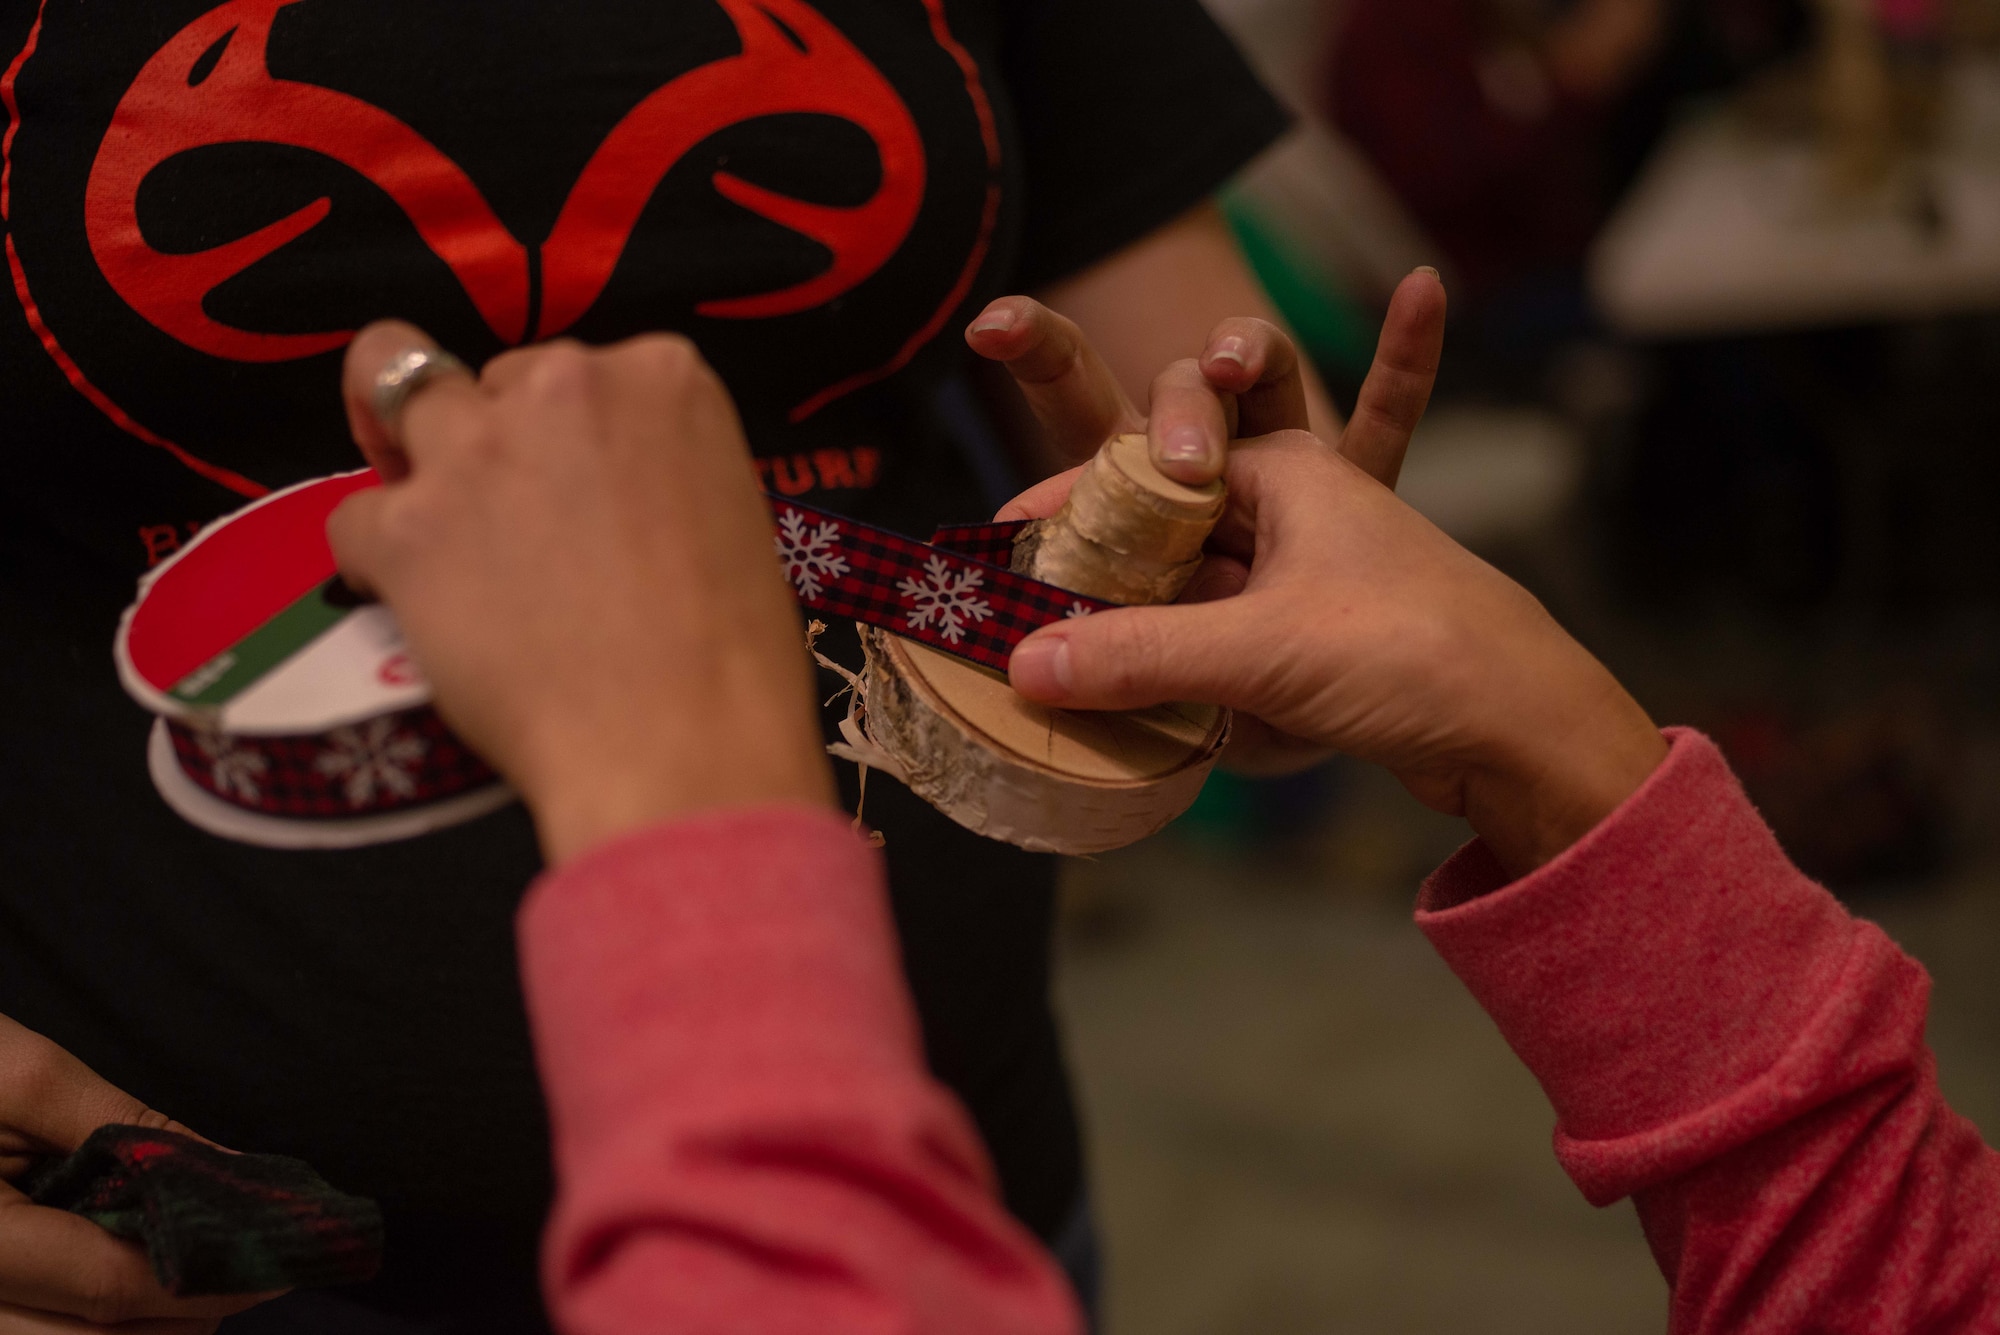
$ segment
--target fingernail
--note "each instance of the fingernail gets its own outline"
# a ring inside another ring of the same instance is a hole
[[[1247,341],[1240,337],[1232,336],[1220,341],[1210,352],[1210,357],[1215,360],[1222,360],[1234,362],[1240,367],[1247,365]]]
[[[1015,650],[1010,663],[1010,676],[1013,683],[1022,694],[1034,699],[1053,700],[1067,698],[1073,691],[1071,651],[1066,637],[1052,635],[1028,639]]]
[[[971,327],[971,332],[1005,332],[1011,330],[1018,322],[1015,312],[1008,310],[1001,310],[982,315]]]
[[[1442,276],[1440,272],[1436,267],[1426,265],[1420,266],[1413,272],[1418,273],[1426,274],[1437,280],[1442,281]]]
[[[1192,425],[1172,429],[1166,434],[1161,445],[1161,462],[1203,462],[1208,459],[1210,452],[1209,442],[1204,432]]]

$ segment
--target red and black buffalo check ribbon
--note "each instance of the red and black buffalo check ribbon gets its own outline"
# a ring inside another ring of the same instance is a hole
[[[215,798],[249,811],[291,820],[343,819],[416,809],[469,794],[499,782],[499,775],[452,734],[432,708],[425,706],[372,719],[323,734],[282,737],[232,737],[171,720],[166,724],[177,762],[192,782]]]
[[[988,524],[940,529],[930,544],[792,501],[769,497],[776,525],[775,549],[802,605],[813,611],[846,617],[1003,672],[1017,644],[1037,629],[1116,606],[1025,577],[1008,569],[1013,543],[1024,524]]]

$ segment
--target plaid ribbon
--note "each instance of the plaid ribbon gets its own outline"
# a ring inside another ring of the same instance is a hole
[[[993,524],[942,528],[930,544],[792,501],[769,497],[776,524],[775,549],[802,605],[813,611],[847,617],[1004,673],[1015,646],[1037,629],[1116,606],[1025,577],[1006,568],[1022,524]]]
[[[349,819],[414,809],[457,797],[500,781],[497,774],[458,740],[431,708],[421,707],[312,736],[254,737],[223,735],[169,721],[168,730],[180,768],[197,786],[229,804],[266,815],[304,820]]]
[[[932,539],[932,545],[1005,569],[1011,569],[1015,542],[1029,526],[1029,521],[973,525],[949,526],[938,529]]]
[[[1022,576],[1007,568],[1023,523],[955,526],[939,529],[930,544],[793,501],[771,497],[777,554],[801,604],[812,612],[850,618],[1004,673],[1019,641],[1042,627],[1116,606]],[[351,818],[424,807],[498,782],[498,776],[451,734],[431,708],[423,707],[341,728],[321,736],[259,737],[226,736],[169,720],[169,733],[180,767],[196,785],[228,804],[266,815],[306,820]]]

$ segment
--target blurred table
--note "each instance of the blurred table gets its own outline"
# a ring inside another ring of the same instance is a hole
[[[2000,71],[1984,66],[1954,72],[1950,86],[1948,130],[1938,150],[1900,168],[1898,181],[1873,199],[1837,203],[1828,195],[1822,156],[1809,141],[1756,132],[1728,112],[1715,112],[1672,133],[1600,237],[1591,259],[1591,287],[1600,310],[1616,330],[1638,337],[1713,336],[1786,328],[1881,322],[2000,306]]]

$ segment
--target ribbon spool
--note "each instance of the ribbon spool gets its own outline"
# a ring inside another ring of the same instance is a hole
[[[512,800],[512,793],[489,767],[453,736],[430,706],[430,691],[387,608],[355,600],[338,580],[324,521],[346,496],[380,483],[371,469],[305,483],[274,494],[212,525],[141,582],[138,599],[121,620],[114,653],[127,692],[157,716],[147,748],[150,773],[164,801],[188,822],[219,837],[282,850],[350,848],[413,837],[488,814]]]

